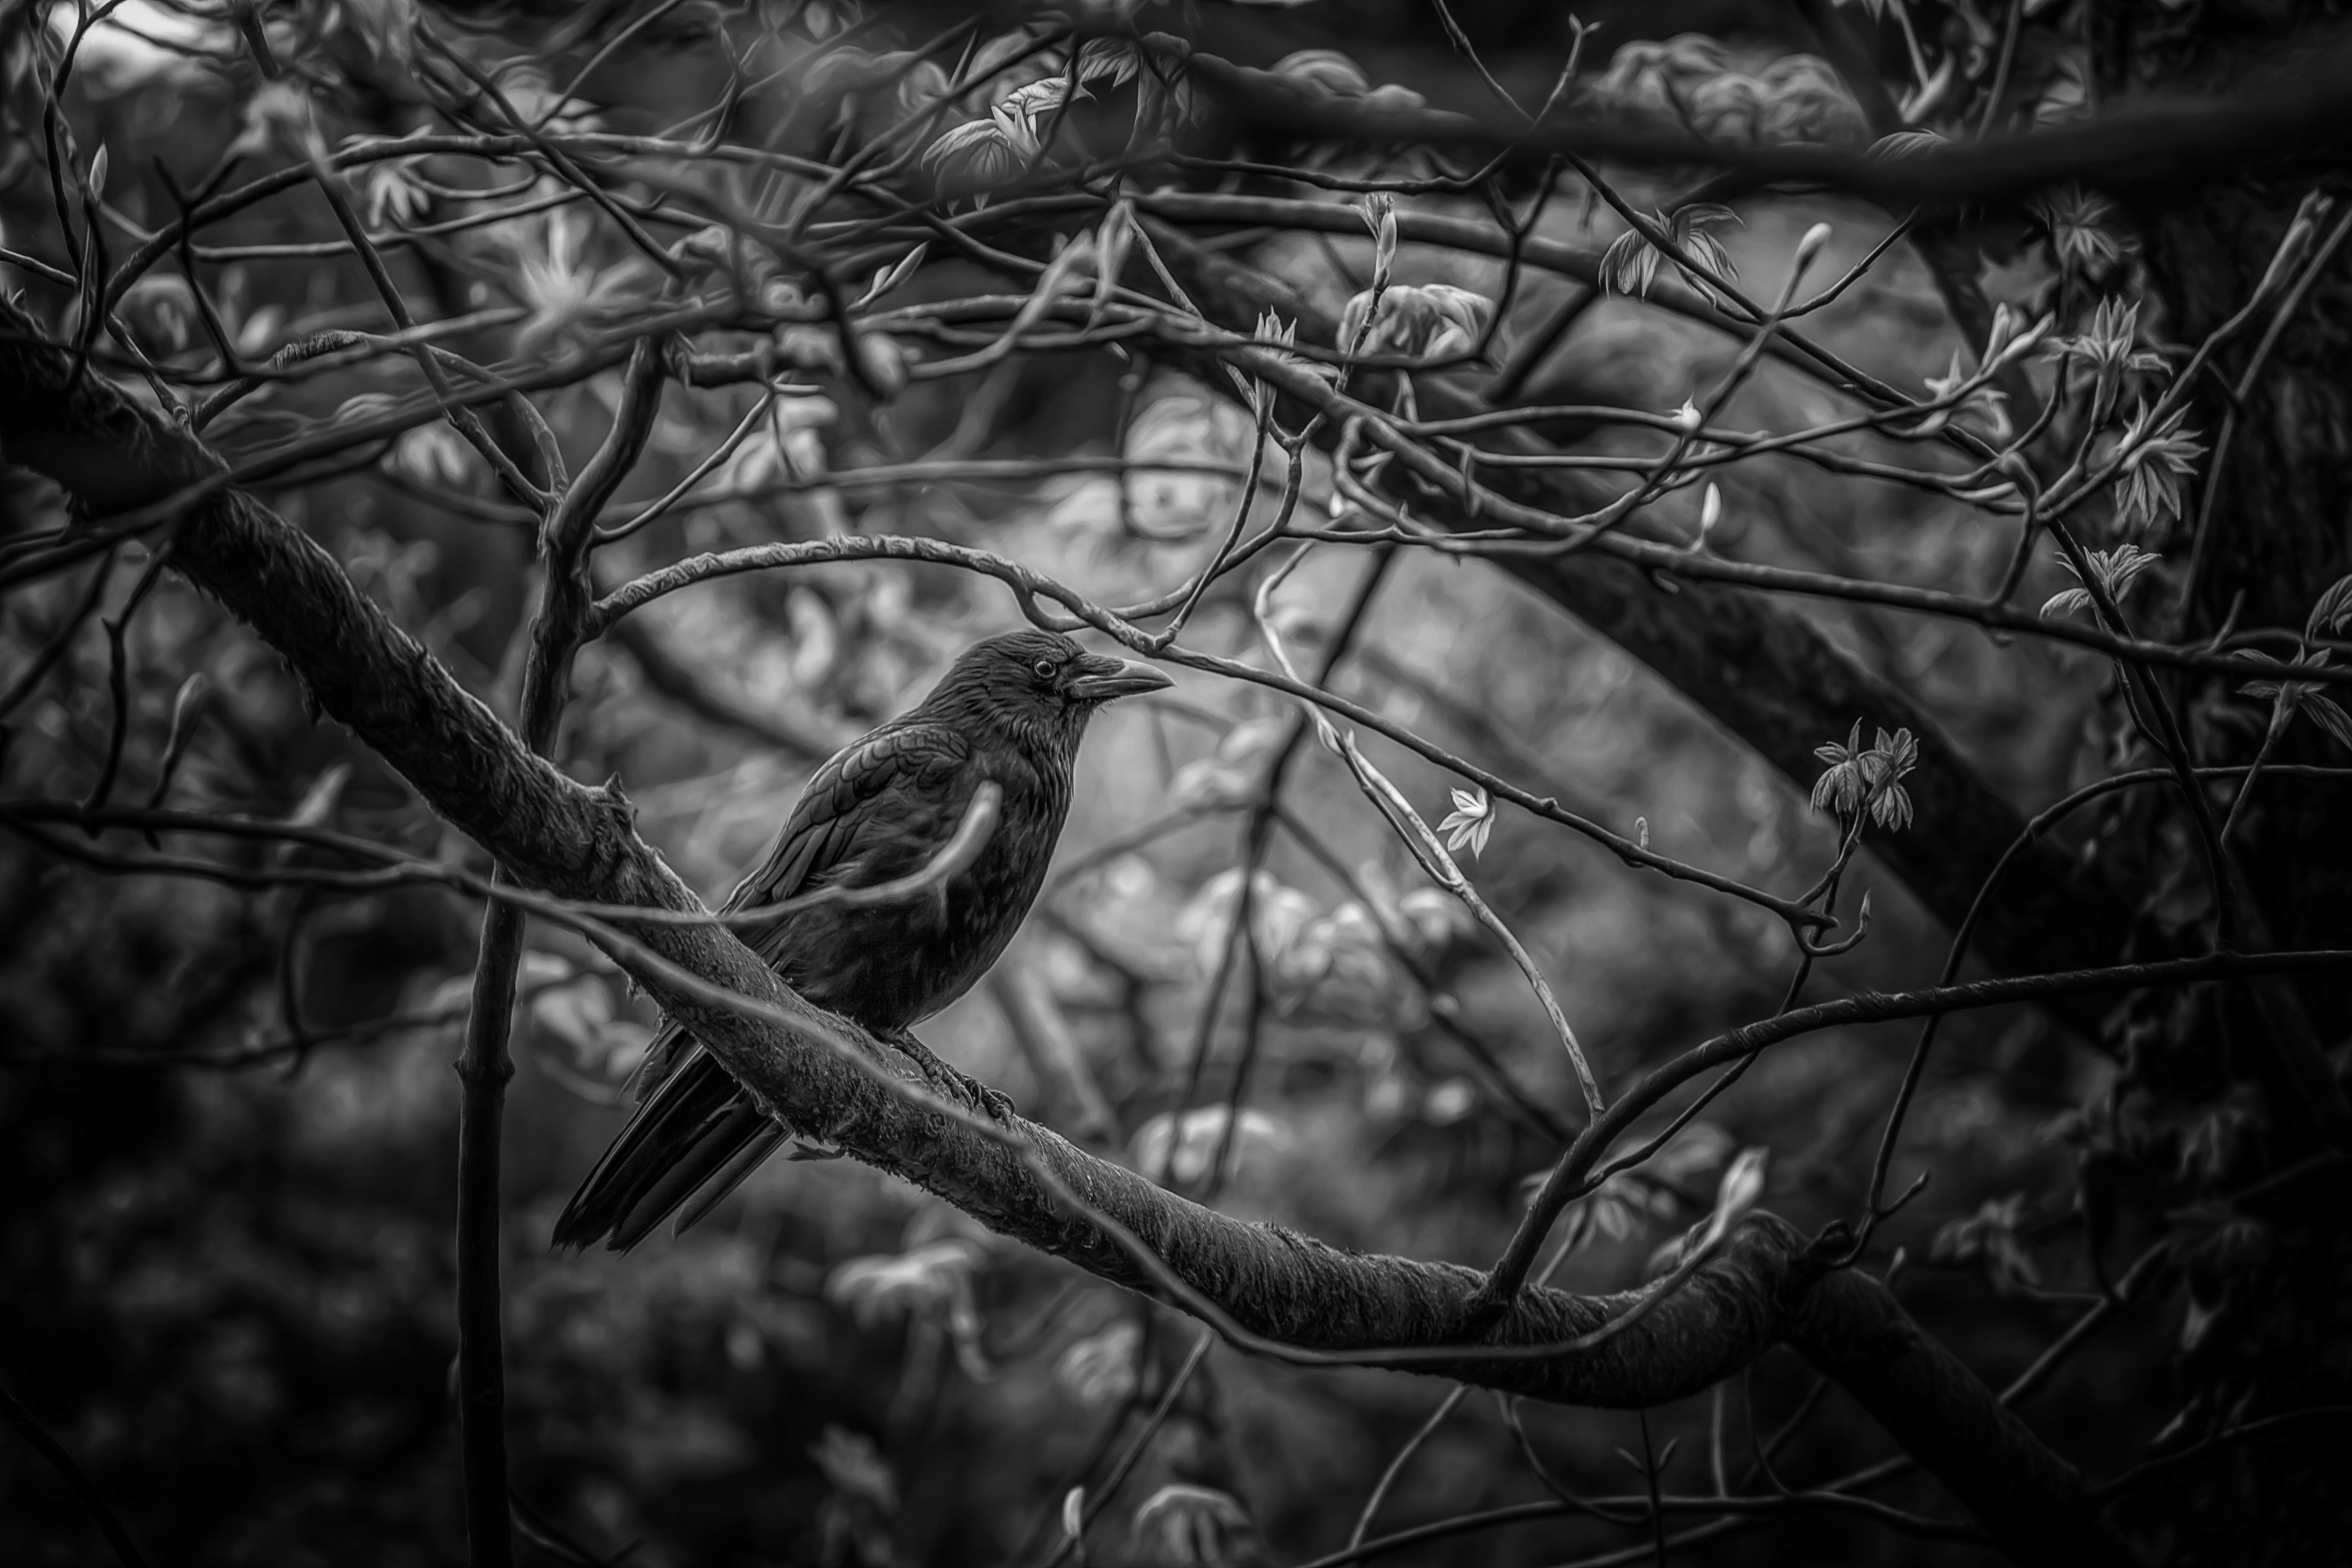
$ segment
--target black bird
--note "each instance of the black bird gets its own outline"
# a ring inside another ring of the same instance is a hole
[[[803,996],[905,1047],[936,1072],[951,1073],[905,1031],[969,991],[1002,953],[1039,893],[1071,799],[1075,757],[1088,718],[1108,700],[1172,684],[1147,664],[1087,653],[1066,637],[1034,629],[992,637],[966,650],[921,704],[837,752],[810,780],[761,868],[736,888],[724,909],[743,911],[825,889],[868,887],[919,873],[951,841],[981,784],[992,781],[1003,792],[997,826],[975,859],[936,892],[871,907],[815,905],[740,932]],[[553,1232],[556,1246],[629,1248],[691,1199],[679,1230],[703,1216],[789,1135],[677,1024],[665,1024],[647,1057],[651,1071],[665,1073],[568,1204]]]

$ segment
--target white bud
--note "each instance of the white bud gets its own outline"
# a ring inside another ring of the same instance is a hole
[[[1996,305],[1990,323],[1986,345],[1979,361],[1980,364],[1989,365],[1994,362],[2011,340],[2018,329],[2018,321],[2009,303],[2002,302]]]
[[[1709,481],[1704,492],[1699,523],[1700,536],[1702,540],[1717,526],[1721,518],[1722,505],[1718,485]]]
[[[2055,324],[2055,314],[2045,314],[2042,319],[2007,342],[1994,358],[1993,365],[2003,364],[2020,358],[2035,347]]]
[[[1122,199],[1113,205],[1101,222],[1096,234],[1097,281],[1091,311],[1098,316],[1117,287],[1135,235],[1132,201]]]
[[[89,173],[88,184],[91,199],[95,201],[102,198],[109,168],[109,149],[102,142],[91,162]]]
[[[1830,224],[1823,222],[1813,225],[1801,239],[1796,249],[1794,266],[1801,275],[1815,260],[1832,237],[1833,230]]]
[[[866,299],[869,303],[890,292],[905,281],[922,263],[928,253],[928,241],[919,245],[896,265],[877,269]],[[728,244],[721,229],[720,248],[722,255]]]
[[[1375,292],[1385,288],[1391,273],[1399,242],[1394,199],[1388,192],[1378,192],[1370,196],[1360,212],[1375,240],[1372,288]]]
[[[1769,1152],[1760,1145],[1742,1149],[1727,1169],[1719,1185],[1716,1207],[1707,1226],[1703,1244],[1710,1246],[1721,1238],[1744,1213],[1750,1209],[1763,1194]]]
[[[901,345],[888,334],[868,331],[858,334],[856,341],[860,367],[865,380],[877,396],[885,400],[893,398],[905,388],[908,378],[905,353]]]
[[[1062,1508],[1062,1523],[1066,1537],[1075,1542],[1083,1535],[1084,1520],[1085,1489],[1081,1486],[1072,1488],[1066,1495]]]

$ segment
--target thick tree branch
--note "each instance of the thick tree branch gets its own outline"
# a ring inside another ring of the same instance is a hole
[[[1347,1253],[1273,1226],[1250,1225],[1186,1201],[1035,1126],[1016,1121],[1008,1140],[895,1087],[836,1047],[864,1053],[911,1085],[918,1069],[843,1021],[814,1010],[723,926],[647,921],[632,933],[661,963],[631,962],[638,979],[781,1119],[944,1197],[997,1229],[1129,1287],[1151,1282],[1119,1235],[1138,1239],[1169,1273],[1255,1335],[1329,1352],[1449,1344],[1482,1278],[1463,1267]],[[475,837],[515,881],[565,898],[698,911],[697,898],[636,835],[618,789],[579,786],[523,743],[350,582],[328,552],[241,491],[207,499],[177,525],[173,564],[277,648],[321,709],[377,751],[446,819]],[[2017,1561],[2057,1564],[2124,1560],[2111,1539],[2063,1527],[2081,1511],[2079,1478],[1998,1409],[1994,1395],[1856,1280],[1823,1286],[1804,1242],[1782,1222],[1754,1216],[1682,1289],[1591,1353],[1516,1361],[1446,1359],[1428,1370],[1548,1400],[1612,1407],[1643,1406],[1702,1390],[1792,1333],[1891,1420]],[[74,375],[68,353],[30,344],[37,323],[1,305],[0,415],[5,453],[97,504],[140,504],[216,466],[198,443],[138,409],[101,377]],[[1523,1291],[1484,1343],[1540,1345],[1591,1332],[1632,1300]],[[744,998],[756,1011],[719,1004],[714,987]]]
[[[1889,158],[1828,143],[1748,145],[1704,140],[1683,129],[1603,110],[1554,116],[1538,129],[1489,123],[1471,115],[1422,108],[1382,107],[1315,91],[1287,78],[1196,51],[1189,58],[1191,75],[1212,89],[1238,126],[1263,136],[1407,144],[1489,152],[1511,147],[1530,155],[1561,153],[1654,167],[1718,167],[1750,189],[1780,183],[1825,185],[1888,202],[1970,203],[2019,198],[2066,179],[2108,187],[2165,187],[2242,178],[2255,166],[2276,175],[2341,168],[2352,152],[2352,98],[2341,90],[2352,50],[2342,29],[2313,29],[2302,41],[2244,71],[2225,94],[2147,94],[2079,122],[1942,145],[1914,156]]]

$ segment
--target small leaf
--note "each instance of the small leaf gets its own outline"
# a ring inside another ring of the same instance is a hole
[[[2331,698],[2315,694],[2305,696],[2300,707],[2331,736],[2348,749],[2352,749],[2352,717]]]
[[[2119,605],[2133,580],[2160,562],[2162,557],[2126,542],[2107,551],[2086,552],[2094,580]],[[2096,602],[2086,586],[2062,592],[2044,605],[2042,613],[2043,617],[2078,608],[2091,608]],[[2061,555],[2059,563],[2080,579],[2081,575],[2071,557]]]
[[[2039,613],[2040,618],[2048,619],[2058,615],[2089,610],[2094,604],[2088,589],[2080,586],[2060,591],[2045,602]]]
[[[1275,74],[1337,97],[1360,97],[1370,90],[1370,82],[1362,69],[1350,57],[1335,49],[1317,48],[1295,52],[1277,61],[1272,68]]]
[[[1710,226],[1738,219],[1729,207],[1701,203],[1685,205],[1671,215],[1654,213],[1651,219],[1671,246],[1709,272],[1726,279],[1737,277],[1737,269],[1721,240],[1707,231]],[[1601,262],[1600,274],[1604,290],[1646,297],[1662,256],[1640,229],[1630,227],[1611,243]],[[1687,285],[1710,297],[1716,292],[1706,278],[1675,262]]]
[[[830,1423],[824,1429],[819,1442],[807,1450],[827,1479],[838,1492],[870,1504],[885,1515],[896,1513],[900,1497],[895,1474],[872,1437]]]
[[[1418,358],[1439,358],[1471,353],[1484,337],[1496,308],[1492,300],[1450,284],[1398,286],[1360,292],[1351,299],[1342,313],[1339,340],[1358,353],[1391,353]]]
[[[1743,1148],[1727,1167],[1719,1184],[1716,1205],[1696,1242],[1702,1251],[1718,1244],[1740,1217],[1754,1206],[1764,1192],[1769,1151],[1760,1145]]]
[[[344,787],[352,773],[351,763],[337,763],[325,769],[315,778],[286,821],[288,826],[297,827],[318,827],[331,821]]]
[[[1122,198],[1112,205],[1098,226],[1095,238],[1097,280],[1090,308],[1090,320],[1099,317],[1118,286],[1136,232],[1132,200]]]
[[[2070,183],[2033,205],[2046,225],[2051,249],[2061,269],[2095,279],[2104,277],[2121,258],[2125,244],[2110,226],[2116,213],[2111,201]]]
[[[2117,448],[2122,466],[2116,479],[2116,521],[2125,529],[2154,523],[2160,517],[2180,514],[2184,478],[2194,471],[2195,460],[2205,449],[2194,430],[2182,428],[2186,406],[2158,422],[2153,408],[2144,405],[2125,430]]]
[[[920,267],[928,253],[928,241],[919,244],[905,257],[891,267],[877,268],[871,285],[861,303],[869,304],[888,294],[901,285]]]
[[[1223,1491],[1195,1485],[1173,1483],[1161,1487],[1136,1511],[1133,1532],[1145,1549],[1144,1560],[1157,1563],[1209,1565],[1236,1563],[1257,1549],[1248,1512],[1236,1499]]]
[[[956,126],[935,140],[924,154],[923,163],[937,172],[942,171],[952,162],[960,163],[963,174],[983,180],[1011,173],[1018,164],[1005,127],[993,118],[984,118]]]
[[[1376,294],[1385,288],[1391,275],[1399,240],[1394,198],[1388,192],[1376,192],[1370,195],[1358,211],[1375,241],[1371,291]]]
[[[2352,618],[2352,574],[2338,580],[2325,592],[2315,605],[2306,622],[2305,639],[2314,641],[2338,634]]]
[[[1079,50],[1074,71],[1080,82],[1089,82],[1107,77],[1114,88],[1138,77],[1141,64],[1137,47],[1124,40],[1108,37],[1095,37],[1086,41]]]
[[[1815,757],[1830,765],[1811,791],[1811,805],[1816,810],[1843,818],[1850,816],[1863,805],[1868,789],[1862,767],[1861,722],[1857,719],[1847,742],[1842,745],[1832,742],[1815,748]]]
[[[1482,855],[1493,826],[1492,804],[1483,788],[1452,789],[1451,795],[1456,809],[1440,823],[1440,831],[1447,835],[1446,846],[1449,850],[1459,850],[1465,843],[1469,845],[1475,857]]]
[[[1874,159],[1902,159],[1930,152],[1945,144],[1948,139],[1935,132],[1927,130],[1912,130],[1895,132],[1881,138],[1866,150],[1865,156]]]

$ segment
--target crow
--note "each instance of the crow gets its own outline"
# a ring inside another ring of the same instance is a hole
[[[950,843],[984,782],[1002,790],[997,825],[975,858],[938,889],[876,906],[812,905],[783,914],[772,924],[737,930],[801,995],[900,1046],[972,1100],[991,1097],[932,1056],[907,1030],[966,993],[1000,957],[1040,891],[1071,800],[1075,756],[1089,717],[1111,699],[1170,687],[1168,677],[1140,662],[1087,653],[1066,636],[1032,629],[996,637],[967,648],[922,703],[834,754],[809,781],[761,867],[733,889],[726,911],[751,910],[826,889],[869,887],[919,873]],[[648,1050],[647,1076],[658,1081],[571,1199],[553,1233],[560,1249],[604,1243],[625,1252],[680,1208],[677,1231],[699,1220],[790,1135],[678,1025],[667,1022]]]

